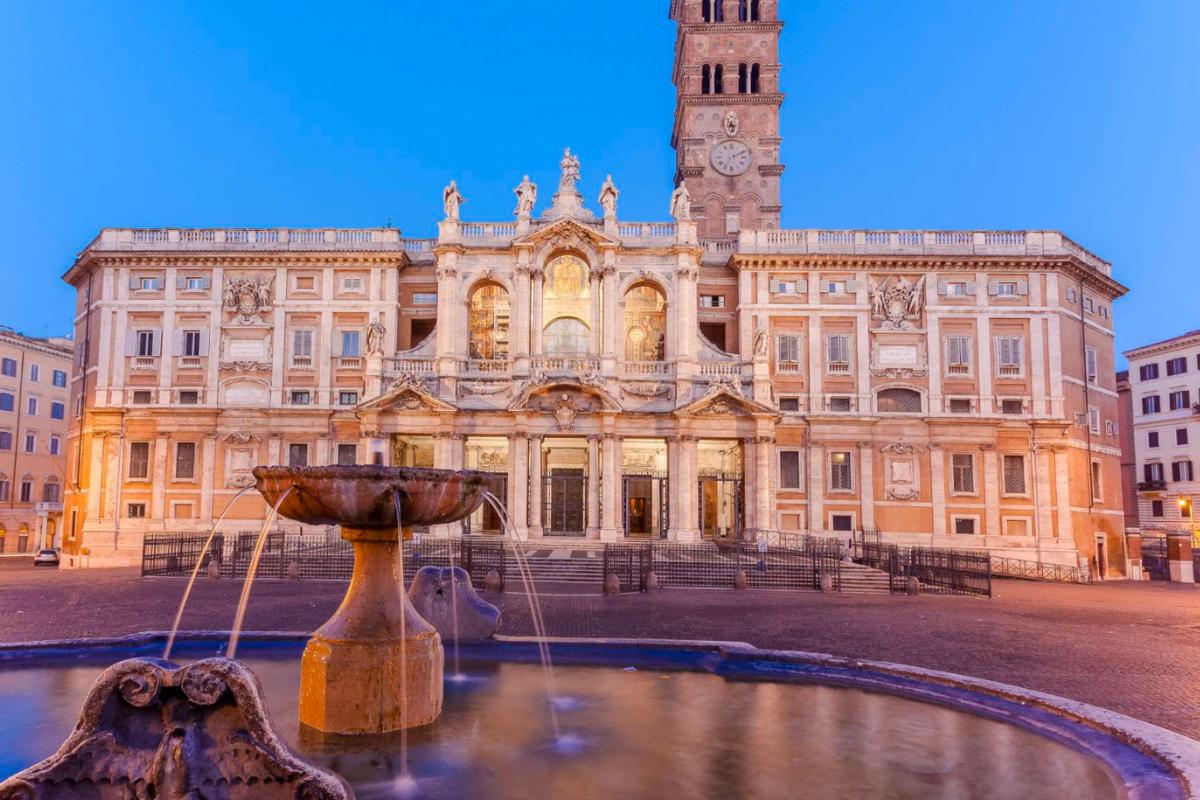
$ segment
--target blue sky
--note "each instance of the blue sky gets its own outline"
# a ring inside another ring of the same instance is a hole
[[[589,201],[610,171],[620,187],[623,218],[664,219],[673,171],[671,63],[674,37],[665,0],[618,3],[547,0],[448,2],[81,2],[0,0],[0,261],[0,322],[36,335],[69,331],[70,293],[58,278],[101,226],[376,226],[391,221],[412,236],[433,236],[443,184],[456,177],[467,199],[466,218],[506,219],[513,209],[512,188],[524,173],[550,188],[564,145],[579,152]],[[1193,295],[1200,208],[1200,4],[1192,0],[1061,0],[874,2],[784,0],[784,223],[785,227],[980,228],[1058,228],[1114,263],[1116,276],[1132,290],[1116,311],[1120,350],[1200,326]]]

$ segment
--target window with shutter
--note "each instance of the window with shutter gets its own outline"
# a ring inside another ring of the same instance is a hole
[[[789,334],[777,336],[777,367],[780,372],[799,372],[800,356],[799,336]]]
[[[1086,361],[1087,379],[1088,383],[1095,384],[1097,381],[1098,372],[1097,365],[1097,357],[1096,350],[1091,347],[1087,347],[1085,351]]]
[[[1020,377],[1022,373],[1023,351],[1023,337],[1002,336],[996,338],[997,368],[998,377]]]
[[[848,373],[850,364],[850,336],[842,334],[827,335],[827,367],[830,372]]]
[[[946,340],[946,370],[948,375],[955,376],[965,376],[971,373],[971,336],[948,336]]]

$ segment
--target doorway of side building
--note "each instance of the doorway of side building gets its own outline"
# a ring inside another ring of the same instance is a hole
[[[541,457],[543,465],[543,535],[550,537],[582,538],[586,536],[588,524],[587,510],[589,486],[588,463],[588,445],[586,439],[548,439],[543,442]]]
[[[400,467],[434,468],[434,440],[432,436],[427,436],[398,434],[392,437],[392,465]]]
[[[624,532],[627,539],[666,539],[669,526],[669,488],[666,441],[627,439],[622,444],[622,495]]]
[[[1108,556],[1106,536],[1102,533],[1096,533],[1096,557],[1095,555],[1096,575],[1097,579],[1102,580],[1106,579],[1108,572]]]
[[[698,445],[699,471],[698,501],[700,526],[702,538],[713,541],[736,541],[743,538],[744,524],[744,479],[742,446],[740,442],[729,440],[701,440]]]
[[[465,468],[484,473],[488,491],[498,499],[501,505],[508,505],[508,481],[507,466],[509,462],[508,440],[504,437],[468,437],[465,447]],[[463,522],[464,534],[504,536],[503,524],[500,516],[490,503],[485,503]]]

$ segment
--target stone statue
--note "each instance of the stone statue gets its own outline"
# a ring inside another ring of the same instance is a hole
[[[525,175],[521,183],[514,191],[517,197],[517,206],[515,212],[516,216],[521,217],[526,217],[530,216],[536,203],[537,197],[537,185],[530,181],[529,175]]]
[[[726,114],[723,124],[724,129],[726,134],[731,137],[736,136],[740,128],[740,121],[736,112],[731,110]]]
[[[615,184],[610,173],[607,177],[601,189],[599,200],[601,206],[605,217],[615,217],[617,212],[617,201],[620,193]]]
[[[768,329],[766,325],[760,324],[757,329],[754,344],[754,359],[765,359],[769,357],[770,349],[770,338]]]
[[[458,221],[460,218],[461,205],[466,202],[465,198],[460,193],[457,186],[456,181],[452,180],[448,186],[444,189],[443,198],[445,217],[447,221]]]
[[[685,185],[681,184],[672,194],[670,204],[670,215],[678,222],[691,221],[691,200],[690,193]]]
[[[576,184],[580,179],[581,175],[581,167],[579,159],[571,153],[570,148],[567,148],[560,164],[562,172],[559,188],[559,193],[577,193]]]
[[[383,345],[386,329],[384,325],[379,321],[375,321],[368,326],[366,340],[366,354],[369,356],[377,356],[383,354]]]

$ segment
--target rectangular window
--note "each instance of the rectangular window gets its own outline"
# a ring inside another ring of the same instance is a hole
[[[43,485],[42,498],[42,502],[47,503],[59,503],[59,483],[50,481]]]
[[[155,277],[140,277],[138,280],[138,288],[142,291],[155,291],[159,289],[158,279]]]
[[[16,360],[11,358],[4,358],[0,363],[0,374],[9,377],[16,377],[18,365]]]
[[[1020,415],[1024,413],[1024,401],[1019,399],[1005,399],[1001,401],[1001,413],[1005,415]]]
[[[147,405],[152,403],[153,399],[153,393],[149,390],[135,390],[132,394],[132,403],[136,405]]]
[[[341,356],[347,358],[359,357],[359,331],[342,331],[342,343]]]
[[[145,503],[129,503],[127,507],[127,517],[137,519],[146,518],[146,507]]]
[[[950,413],[961,414],[970,414],[973,410],[973,405],[972,400],[964,398],[951,398],[949,401],[949,409]]]
[[[182,355],[186,357],[198,357],[202,355],[201,348],[201,331],[197,330],[184,330],[182,338]]]
[[[1112,420],[1106,420],[1105,425],[1105,433],[1109,436],[1116,436],[1118,433],[1118,426],[1116,422]]]
[[[1191,461],[1172,462],[1172,480],[1176,482],[1189,482],[1193,480],[1193,470]]]
[[[292,347],[291,360],[293,366],[306,367],[312,366],[313,346],[313,331],[306,329],[298,329],[292,331]]]
[[[1160,518],[1164,516],[1163,500],[1153,500],[1151,503],[1151,516]]]
[[[1168,376],[1172,376],[1186,373],[1188,370],[1187,359],[1184,357],[1172,358],[1166,362],[1166,372]]]
[[[770,283],[770,289],[771,293],[776,294],[793,295],[799,293],[799,288],[800,284],[794,280],[787,281],[785,280],[772,280]]]
[[[312,399],[311,391],[306,390],[293,390],[290,394],[291,405],[302,405],[304,406],[311,405]]]
[[[1025,460],[1023,455],[1003,455],[1003,471],[1004,493],[1008,494],[1023,495],[1027,493],[1025,470]]]
[[[1097,355],[1095,349],[1089,346],[1085,350],[1086,374],[1088,383],[1095,384],[1098,376]]]
[[[149,466],[150,442],[130,442],[128,478],[132,480],[145,480],[149,478]]]
[[[800,363],[801,353],[799,336],[791,334],[777,336],[777,360],[776,364],[778,372],[793,373],[800,373]]]
[[[32,363],[29,370],[29,380],[32,382],[39,382],[40,378],[40,364]]]
[[[1176,429],[1176,441],[1177,445],[1187,445],[1189,442],[1188,430],[1186,428]]]
[[[65,405],[61,402],[51,402],[51,418],[55,420],[61,420],[65,419]]]
[[[1152,462],[1144,465],[1144,478],[1147,483],[1154,483],[1164,481],[1164,469],[1162,463]]]
[[[32,502],[33,490],[33,482],[29,480],[24,480],[20,483],[19,490],[19,502],[26,503]]]
[[[800,397],[791,396],[789,397],[779,397],[779,405],[780,411],[784,413],[799,413],[801,409],[800,406]]]
[[[1190,400],[1190,391],[1185,390],[1171,392],[1169,396],[1169,405],[1171,411],[1188,409],[1191,405]]]
[[[289,444],[288,451],[288,466],[293,467],[304,467],[308,465],[308,445],[301,443]]]
[[[1018,377],[1022,376],[1023,352],[1023,337],[1003,336],[995,338],[997,373],[998,377]]]
[[[37,433],[29,432],[25,434],[24,445],[24,453],[36,453],[37,449]]]
[[[954,517],[954,530],[956,535],[976,535],[976,519],[973,517]]]
[[[1085,311],[1094,313],[1095,307],[1094,300],[1090,297],[1085,296],[1083,304]]]
[[[413,301],[414,305],[423,305],[427,306],[432,305],[436,305],[438,300],[438,296],[436,292],[414,292],[413,297]]]
[[[952,467],[953,491],[957,493],[970,494],[975,494],[974,469],[974,459],[972,454],[952,454]]]
[[[1156,431],[1152,431],[1147,433],[1148,447],[1153,448],[1159,447],[1159,432]]]
[[[194,405],[199,404],[199,390],[181,390],[179,393],[179,403],[182,405]]]
[[[343,406],[357,406],[359,399],[359,395],[357,391],[339,391],[339,404]]]
[[[843,334],[833,334],[826,337],[827,368],[830,373],[850,373],[850,336]]]
[[[946,373],[950,376],[966,376],[971,374],[971,357],[972,341],[970,336],[947,336],[946,341]]]
[[[30,416],[36,416],[38,412],[38,408],[39,402],[37,397],[32,396],[27,398],[27,414]]]
[[[1159,395],[1149,395],[1142,398],[1142,414],[1151,414],[1160,413],[1161,409],[1161,403]]]
[[[713,308],[724,308],[726,305],[726,299],[724,295],[701,295],[700,307]]]
[[[1140,380],[1145,381],[1157,379],[1159,376],[1158,364],[1150,364],[1142,365],[1139,369]]]
[[[847,396],[835,396],[828,399],[828,407],[831,412],[846,413],[853,411],[853,406],[852,399]]]
[[[12,433],[8,431],[0,431],[0,450],[5,450],[3,451],[11,450],[13,445]]]
[[[193,480],[195,476],[196,454],[196,444],[192,442],[179,442],[176,446],[175,471],[175,480]]]
[[[1097,461],[1093,461],[1091,465],[1091,474],[1092,496],[1094,500],[1103,500],[1101,480],[1101,464]]]
[[[994,284],[995,292],[995,296],[1000,297],[1016,297],[1018,294],[1018,284],[1015,282],[998,282]]]
[[[155,330],[140,330],[136,332],[136,355],[139,357],[152,357],[156,355],[155,340]]]
[[[354,277],[344,277],[342,280],[342,290],[345,292],[362,292],[364,287],[364,279],[360,276],[356,276]]]
[[[339,444],[337,452],[337,464],[343,466],[352,466],[357,464],[357,444]]]
[[[824,291],[829,294],[837,295],[846,294],[848,287],[846,281],[832,281],[826,281],[824,285]]]
[[[1101,418],[1099,408],[1091,407],[1088,412],[1088,419],[1089,431],[1093,434],[1099,434],[1101,430]]]
[[[14,395],[7,392],[0,392],[0,411],[8,411],[10,412],[14,410]]]
[[[206,289],[204,277],[187,277],[185,280],[185,285],[184,287],[186,291],[202,291]]]
[[[67,373],[62,370],[54,370],[53,373],[52,380],[53,386],[60,388],[65,388],[67,384]]]
[[[946,283],[946,295],[952,297],[964,297],[968,295],[967,283],[960,281]]]
[[[61,438],[58,436],[51,436],[49,440],[49,451],[52,456],[57,456],[61,454]]]
[[[854,522],[854,516],[849,514],[831,514],[831,526],[833,531],[838,532],[849,532],[853,530]]]
[[[0,501],[4,502],[8,502],[10,498],[10,482],[6,479],[0,479]]]
[[[847,451],[830,452],[830,491],[853,491],[852,461],[852,454]]]
[[[801,489],[800,456],[800,451],[781,451],[779,455],[780,461],[780,489]]]

